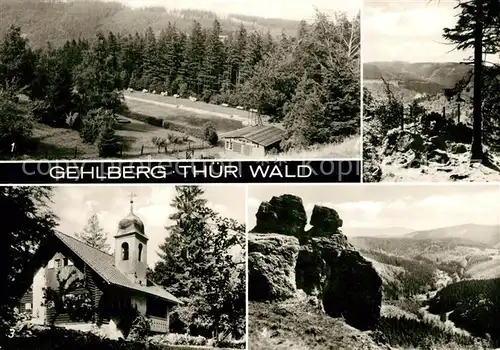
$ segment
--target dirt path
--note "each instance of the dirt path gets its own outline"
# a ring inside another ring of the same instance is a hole
[[[248,123],[248,118],[246,117],[215,112],[184,106],[180,103],[178,105],[147,99],[128,95],[124,95],[125,100],[133,101],[165,107],[170,108],[176,109],[180,109],[191,112],[199,114],[211,115],[223,118],[241,121],[244,125]],[[183,102],[180,98],[179,102]]]

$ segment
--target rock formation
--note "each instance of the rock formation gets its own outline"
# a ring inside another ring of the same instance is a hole
[[[274,234],[255,234],[248,243],[248,249],[253,253],[248,258],[249,275],[251,275],[253,282],[259,288],[250,288],[248,297],[252,300],[262,301],[267,300],[281,300],[293,297],[296,291],[295,276],[295,264],[299,251],[299,243],[298,239],[294,237]]]
[[[307,223],[307,217],[301,198],[291,195],[283,195],[278,197],[274,197],[268,202],[262,202],[256,215],[257,221],[257,226],[251,231],[258,233],[273,233],[298,237],[302,234]]]
[[[310,221],[312,228],[306,232],[305,227],[307,218],[301,198],[291,195],[283,195],[262,203],[258,210],[256,226],[249,235],[248,257],[249,261],[249,300],[262,301],[275,301],[295,297],[299,289],[317,301],[326,314],[332,317],[343,317],[349,325],[362,330],[371,329],[377,324],[380,314],[382,280],[371,264],[360,255],[341,232],[342,220],[334,209],[315,205]]]

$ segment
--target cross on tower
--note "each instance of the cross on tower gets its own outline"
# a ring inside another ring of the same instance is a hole
[[[133,202],[134,204],[133,198],[138,196],[135,193],[131,192],[129,196],[130,196],[130,209],[132,213],[133,211]]]

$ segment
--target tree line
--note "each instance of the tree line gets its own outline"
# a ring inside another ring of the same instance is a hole
[[[220,22],[215,19],[211,28],[204,28],[194,20],[191,31],[183,32],[172,23],[156,34],[150,27],[143,33],[125,35],[118,33],[98,33],[94,40],[70,40],[60,47],[53,47],[49,42],[44,49],[32,49],[19,27],[11,27],[0,45],[0,83],[3,99],[7,101],[21,92],[29,97],[31,119],[52,126],[77,128],[85,142],[94,143],[107,133],[109,139],[115,127],[111,115],[124,109],[122,90],[129,88],[177,94],[183,97],[193,96],[206,102],[252,108],[270,117],[271,121],[283,123],[288,133],[285,148],[305,147],[310,145],[335,142],[344,136],[359,132],[360,72],[359,62],[359,17],[351,20],[344,15],[338,15],[333,19],[318,12],[313,23],[300,22],[296,37],[283,34],[280,38],[254,31],[248,31],[243,25],[236,31],[223,36]],[[30,136],[30,127],[12,111],[0,141],[9,144]]]
[[[241,338],[245,333],[246,302],[245,237],[245,226],[237,221],[223,217],[210,208],[201,188],[196,186],[178,186],[171,205],[176,211],[169,217],[173,224],[165,229],[169,232],[159,250],[160,260],[149,272],[148,278],[161,285],[185,303],[173,310],[170,323],[171,332],[214,339],[218,342]],[[5,244],[1,245],[0,251],[6,262],[0,272],[0,280],[4,286],[0,295],[0,340],[16,322],[19,316],[15,311],[26,288],[33,277],[25,271],[42,243],[53,234],[59,220],[51,208],[53,193],[52,188],[36,187],[1,187],[0,192],[0,202],[5,210],[5,215],[11,219],[5,227],[4,234]],[[94,248],[109,252],[105,235],[96,216],[92,216],[82,232],[75,235]],[[87,300],[72,300],[68,309],[68,298],[59,290],[52,290],[50,297],[60,306],[58,312],[73,312],[70,317],[88,319],[94,317],[86,307]]]

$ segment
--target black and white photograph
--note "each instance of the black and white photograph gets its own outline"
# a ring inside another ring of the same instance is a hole
[[[3,160],[47,159],[244,159],[361,159],[360,114],[361,93],[360,22],[361,0],[308,0],[292,2],[283,0],[176,1],[172,0],[75,1],[53,0],[1,0],[0,5],[0,156]]]
[[[500,2],[496,0],[414,0],[392,1],[364,0],[362,31],[363,43],[363,142],[364,182],[439,182],[452,181],[483,182],[500,180],[500,79]]]
[[[495,349],[500,347],[500,223],[499,185],[491,184],[412,185],[408,184],[343,185],[249,185],[248,196],[248,319],[249,349],[388,349]]]
[[[4,226],[0,251],[4,267],[1,271],[0,348],[6,350],[99,349],[148,350],[203,349],[246,349],[246,268],[245,207],[246,189],[242,186],[153,186],[132,187],[118,186],[97,188],[88,186],[28,187],[0,187],[1,218]]]

